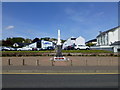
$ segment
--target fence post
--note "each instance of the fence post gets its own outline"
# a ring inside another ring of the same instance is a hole
[[[52,62],[52,66],[54,66],[54,63],[53,62],[55,61],[51,60]]]
[[[70,60],[71,62],[71,67],[72,65],[72,60]]]
[[[23,67],[25,64],[25,60],[23,58]]]
[[[11,62],[9,58],[8,61],[8,65],[11,65]]]
[[[39,65],[39,60],[36,61],[37,65],[38,67]]]

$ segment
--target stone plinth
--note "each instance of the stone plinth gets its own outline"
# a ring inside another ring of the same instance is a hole
[[[71,66],[71,62],[69,61],[55,61],[53,62],[54,66]]]

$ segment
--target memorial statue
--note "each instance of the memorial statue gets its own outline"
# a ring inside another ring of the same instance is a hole
[[[58,30],[58,39],[56,47],[57,49],[56,57],[64,57],[62,56],[62,52],[61,49],[62,51],[62,46],[60,38],[60,30]]]
[[[56,50],[57,48],[56,52],[56,56],[55,57],[50,59],[50,60],[59,61],[69,60],[69,59],[63,56],[62,53],[62,44],[60,38],[60,30],[58,30],[58,40],[56,46]]]

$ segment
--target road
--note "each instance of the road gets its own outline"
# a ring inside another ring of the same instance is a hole
[[[73,74],[55,74],[57,75],[53,74],[52,75],[50,74],[3,74],[2,77],[2,82],[3,88],[117,88],[118,86],[118,75],[116,74],[105,74],[107,75],[101,74],[81,74],[77,75]]]

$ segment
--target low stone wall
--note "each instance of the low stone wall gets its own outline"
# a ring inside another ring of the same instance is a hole
[[[50,61],[50,57],[51,59],[52,57],[43,56],[39,57],[41,56],[34,57],[30,56],[32,57],[2,57],[2,66],[25,66],[23,65],[28,66],[118,66],[118,58],[120,57],[97,57],[99,56],[94,57],[90,57],[86,56],[88,57],[73,56],[69,56],[67,57],[71,60],[67,61]]]

